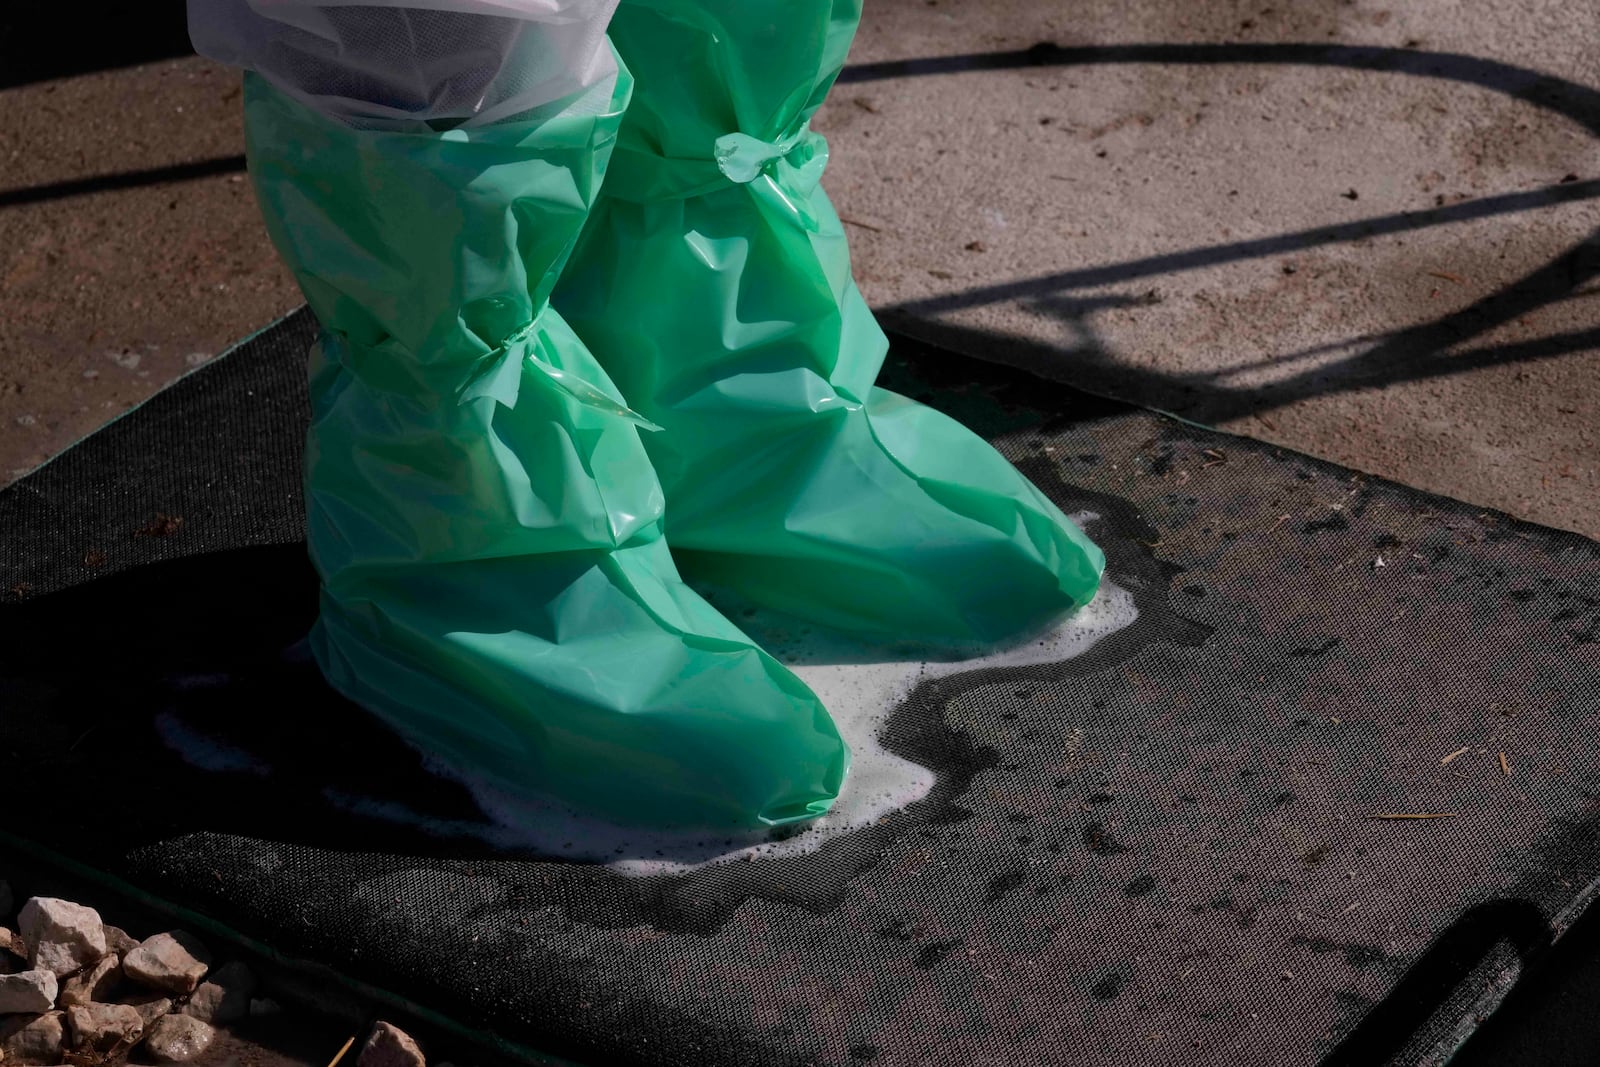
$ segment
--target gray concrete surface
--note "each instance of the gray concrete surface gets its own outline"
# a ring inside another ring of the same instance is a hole
[[[1540,522],[1600,536],[1600,7],[1555,0],[1488,3],[1358,0],[871,0],[850,71],[816,124],[834,144],[829,187],[854,232],[858,280],[889,323],[978,354]],[[192,166],[240,152],[235,76],[192,58],[13,84],[0,95],[0,480],[19,473],[299,301],[262,235],[247,186],[223,167]],[[83,191],[86,177],[177,167],[123,188]]]

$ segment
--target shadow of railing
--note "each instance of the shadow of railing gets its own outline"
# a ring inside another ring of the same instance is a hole
[[[1471,304],[1436,319],[1372,338],[1353,337],[1323,350],[1359,349],[1343,358],[1329,358],[1263,385],[1237,386],[1224,380],[1239,369],[1198,372],[1169,371],[1128,363],[1097,335],[1091,316],[1100,308],[1137,302],[1135,294],[1103,292],[1108,287],[1241,261],[1300,253],[1318,247],[1536,210],[1600,198],[1600,180],[1569,179],[1544,188],[1301,230],[1286,234],[1164,253],[1121,263],[1080,267],[884,307],[884,316],[905,331],[966,352],[981,351],[1022,363],[1043,374],[1063,365],[1075,386],[1167,410],[1201,422],[1215,423],[1265,413],[1309,398],[1473,371],[1491,366],[1559,358],[1600,344],[1600,329],[1464,348],[1465,344],[1531,312],[1571,298],[1600,273],[1600,232],[1592,234],[1549,263]],[[1026,50],[886,61],[849,67],[840,77],[841,84],[1027,68],[1152,64],[1176,66],[1249,65],[1325,67],[1456,82],[1524,101],[1600,135],[1600,90],[1516,65],[1460,54],[1396,48],[1290,44],[1141,44],[1063,47],[1045,43]],[[1061,342],[953,324],[940,316],[999,303],[1015,303],[1062,326]]]

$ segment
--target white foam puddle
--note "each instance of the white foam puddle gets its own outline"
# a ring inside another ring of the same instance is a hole
[[[886,749],[881,736],[893,712],[925,681],[984,670],[1059,663],[1084,654],[1103,638],[1131,624],[1138,617],[1132,594],[1108,582],[1090,604],[1046,633],[1015,646],[959,659],[923,660],[885,658],[885,650],[800,628],[781,631],[770,628],[768,616],[741,616],[741,622],[776,657],[792,669],[824,702],[852,753],[851,771],[835,807],[803,832],[783,840],[751,844],[710,860],[632,859],[612,864],[624,873],[647,874],[675,873],[706,862],[800,854],[816,850],[833,838],[865,827],[928,796],[936,780],[935,773]]]

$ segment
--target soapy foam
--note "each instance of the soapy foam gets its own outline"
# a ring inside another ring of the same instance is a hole
[[[852,753],[852,769],[832,812],[790,833],[735,836],[724,833],[646,831],[596,822],[559,807],[508,793],[431,759],[429,768],[466,786],[491,822],[492,826],[417,825],[447,834],[465,831],[497,845],[606,864],[619,873],[634,876],[681,874],[705,865],[812,853],[834,838],[871,825],[927,796],[937,779],[934,772],[886,750],[879,737],[893,712],[921,682],[981,670],[1057,663],[1082,655],[1105,637],[1134,623],[1138,613],[1131,594],[1107,581],[1094,601],[1047,633],[1015,646],[959,659],[922,660],[886,657],[885,650],[790,623],[785,625],[769,613],[740,613],[741,625],[813,689],[829,711]],[[354,804],[346,797],[343,805],[366,814],[380,814],[371,803]],[[390,804],[382,814],[393,819],[398,814]]]
[[[1094,601],[1046,633],[1005,649],[931,655],[924,648],[871,646],[760,610],[745,609],[736,616],[748,633],[813,689],[828,710],[852,753],[852,769],[832,812],[799,828],[742,835],[710,831],[652,831],[606,823],[549,800],[513,794],[424,752],[426,769],[466,788],[488,821],[439,818],[414,810],[399,799],[366,797],[331,787],[324,790],[326,800],[353,814],[411,826],[435,836],[477,839],[498,849],[604,864],[621,874],[642,877],[685,873],[705,865],[807,854],[840,836],[871,825],[927,796],[936,782],[935,772],[888,751],[879,738],[895,709],[924,681],[982,670],[1059,663],[1084,654],[1102,639],[1132,624],[1139,615],[1131,594],[1106,580]],[[208,770],[263,773],[266,769],[247,755],[185,730],[172,716],[157,724],[167,744]],[[1091,512],[1071,516],[1081,527],[1099,518]]]

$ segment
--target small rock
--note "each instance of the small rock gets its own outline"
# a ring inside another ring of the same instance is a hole
[[[0,1050],[7,1065],[51,1065],[61,1063],[64,1046],[64,1030],[60,1011],[32,1017],[18,1017],[0,1026]]]
[[[152,936],[126,955],[123,961],[123,972],[131,979],[147,986],[167,992],[186,994],[193,992],[209,968],[210,956],[204,945],[197,939],[181,930]]]
[[[183,1010],[183,1014],[210,1023],[225,1023],[246,1017],[250,1012],[251,997],[257,987],[254,975],[244,963],[235,960],[213,972],[205,982],[198,987]]]
[[[29,949],[28,961],[33,967],[50,970],[58,977],[70,974],[106,955],[103,926],[97,911],[61,899],[34,897],[25,904],[19,916],[20,935]]]
[[[119,1004],[91,1004],[67,1008],[67,1019],[74,1049],[99,1053],[108,1053],[120,1047],[129,1047],[138,1041],[143,1032],[144,1023],[140,1013],[131,1006]]]
[[[372,1033],[362,1050],[357,1062],[357,1067],[426,1067],[425,1057],[413,1039],[400,1029],[386,1022],[380,1021],[374,1025]]]
[[[175,1014],[161,1017],[152,1025],[144,1047],[151,1057],[162,1063],[184,1063],[196,1058],[210,1046],[215,1035],[213,1028],[204,1021],[187,1015]]]
[[[173,1003],[171,999],[156,993],[146,992],[123,997],[120,1002],[135,1009],[140,1015],[146,1029],[157,1019],[172,1011]]]
[[[94,1002],[107,1002],[111,999],[122,980],[121,961],[117,955],[109,954],[89,968],[68,979],[61,987],[60,1004],[63,1008],[82,1005]]]
[[[105,925],[103,929],[108,951],[119,956],[124,956],[139,946],[139,942],[117,926]]]
[[[57,977],[48,970],[36,969],[0,977],[0,1014],[36,1014],[46,1012],[54,1008],[58,989]]]

